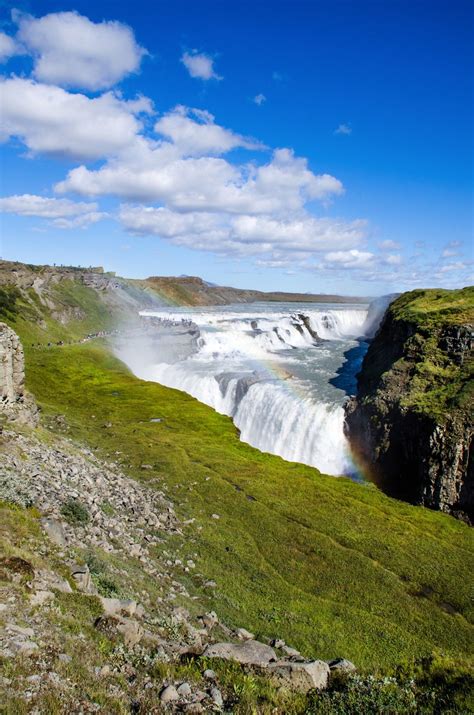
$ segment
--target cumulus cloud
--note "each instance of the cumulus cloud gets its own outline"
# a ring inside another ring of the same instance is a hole
[[[61,193],[72,191],[85,196],[95,196],[113,194],[130,201],[153,201],[163,203],[169,208],[181,211],[199,211],[253,214],[279,214],[301,210],[307,201],[317,199],[324,201],[334,195],[341,194],[344,190],[340,181],[328,174],[316,175],[310,170],[305,159],[295,157],[291,150],[281,149],[275,151],[270,161],[262,166],[236,165],[223,159],[210,156],[182,158],[177,154],[176,147],[166,142],[156,148],[144,145],[141,153],[133,152],[125,159],[111,161],[96,171],[83,166],[71,170],[65,180],[56,185],[56,190]]]
[[[52,220],[53,225],[59,228],[83,228],[106,217],[105,213],[98,211],[98,205],[94,203],[76,202],[66,199],[49,198],[28,194],[0,197],[0,212],[9,213],[21,216],[34,217]]]
[[[14,17],[19,26],[18,39],[34,57],[34,76],[41,81],[66,87],[82,88],[94,91],[111,87],[127,75],[138,70],[142,59],[146,51],[136,43],[133,31],[127,26],[115,21],[106,21],[95,23],[76,12],[65,12],[53,13],[37,18],[15,12]]]
[[[264,103],[266,102],[266,97],[264,94],[260,93],[253,98],[254,103],[260,106]]]
[[[341,123],[334,132],[334,134],[338,135],[348,135],[352,134],[352,129],[349,124]]]
[[[12,56],[16,54],[21,54],[22,52],[21,48],[18,45],[13,38],[9,36],[2,32],[0,32],[0,62],[4,62]]]
[[[11,78],[0,82],[0,97],[2,101],[2,111],[0,117],[0,140],[16,137],[20,138],[32,153],[42,153],[88,159],[100,158],[117,152],[133,143],[141,125],[135,115],[139,111],[147,110],[146,101],[142,98],[136,103],[127,103],[110,92],[93,99],[78,93],[70,93],[59,87],[38,83],[30,79]]]
[[[212,57],[204,53],[199,53],[196,49],[189,52],[184,52],[181,58],[181,61],[188,71],[191,77],[201,79],[207,81],[212,79],[221,80],[224,78],[216,73],[214,67],[214,61]]]
[[[172,142],[182,156],[199,156],[209,154],[222,154],[238,147],[249,149],[259,149],[263,148],[261,144],[253,140],[244,137],[220,126],[215,123],[215,117],[207,111],[189,108],[179,105],[172,111],[165,115],[156,123],[154,128],[156,132]]]
[[[373,265],[376,255],[368,251],[359,251],[357,248],[345,251],[332,251],[325,254],[324,259],[325,264],[330,267],[343,268],[365,268],[370,267]]]
[[[219,253],[239,255],[267,255],[267,260],[285,262],[292,260],[305,260],[316,251],[323,251],[335,246],[343,248],[360,244],[365,239],[366,225],[363,221],[348,222],[326,218],[316,218],[306,214],[298,218],[276,219],[269,216],[230,215],[220,212],[199,212],[181,213],[161,207],[122,205],[119,214],[120,221],[125,229],[137,235],[154,235],[170,240],[175,244]]]

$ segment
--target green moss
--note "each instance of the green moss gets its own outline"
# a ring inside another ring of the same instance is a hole
[[[400,372],[404,371],[410,376],[400,404],[404,407],[429,416],[439,422],[447,421],[455,410],[472,411],[474,390],[474,360],[467,355],[462,363],[457,362],[440,347],[444,331],[453,326],[460,326],[474,323],[474,287],[469,287],[458,290],[446,290],[438,289],[413,291],[402,295],[390,306],[388,315],[396,322],[403,321],[411,325],[413,334],[407,341],[405,347],[407,356],[394,366]]]
[[[405,293],[390,305],[390,311],[396,319],[400,319],[419,324],[428,330],[433,327],[452,324],[459,325],[473,320],[474,312],[474,286],[454,290],[436,289],[415,290]]]

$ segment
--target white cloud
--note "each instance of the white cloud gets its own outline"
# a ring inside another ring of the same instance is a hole
[[[459,255],[459,251],[457,250],[450,249],[446,249],[442,251],[442,258],[446,258],[453,257]]]
[[[375,258],[375,254],[367,251],[360,251],[355,249],[344,251],[333,251],[325,254],[324,259],[325,264],[330,267],[340,268],[361,269],[369,268],[373,266]]]
[[[179,105],[171,112],[163,116],[155,125],[155,131],[174,143],[181,156],[200,156],[208,154],[222,154],[238,147],[249,149],[261,149],[262,145],[255,141],[244,137],[214,123],[215,117],[207,111],[189,108]]]
[[[70,228],[85,227],[106,217],[107,214],[98,211],[98,207],[96,203],[75,202],[68,199],[49,198],[28,194],[0,197],[0,212],[16,214],[20,216],[35,217],[52,220],[53,225],[59,228]]]
[[[402,258],[400,254],[389,254],[383,258],[383,262],[387,265],[393,265],[391,266],[400,265],[402,262]]]
[[[69,87],[82,88],[95,91],[113,86],[127,75],[138,70],[142,58],[146,51],[136,43],[133,32],[130,28],[116,21],[106,21],[95,23],[75,12],[64,12],[54,13],[37,18],[15,12],[14,17],[19,25],[18,38],[28,49],[34,58],[34,76],[44,82]]]
[[[56,185],[56,190],[61,193],[71,191],[87,196],[114,194],[129,201],[153,201],[163,203],[169,208],[182,211],[224,212],[234,214],[285,214],[301,210],[307,201],[316,199],[324,201],[343,192],[343,185],[336,178],[326,174],[316,175],[308,168],[306,159],[295,157],[291,150],[279,149],[274,152],[271,161],[259,167],[251,165],[236,165],[213,156],[181,158],[176,146],[165,142],[155,148],[143,143],[141,153],[134,150],[120,160],[112,160],[98,170],[90,170],[84,165],[69,172],[66,180]]]
[[[104,212],[100,212],[96,211],[80,215],[70,219],[62,218],[55,219],[52,223],[53,226],[60,229],[73,229],[80,228],[84,229],[91,225],[108,217],[108,214]]]
[[[334,132],[334,134],[347,135],[353,134],[352,133],[352,128],[347,124],[341,123]]]
[[[379,242],[378,245],[379,249],[384,250],[382,251],[396,250],[401,248],[401,245],[397,242],[389,239]]]
[[[274,262],[305,261],[316,251],[323,251],[335,246],[343,248],[359,245],[365,238],[366,224],[362,221],[349,222],[325,218],[315,218],[307,214],[295,219],[277,219],[267,216],[232,215],[216,212],[200,212],[180,213],[164,208],[122,205],[119,216],[122,225],[130,232],[140,235],[155,235],[170,240],[174,243],[196,249],[211,251],[228,255],[261,255]]]
[[[438,270],[441,274],[443,273],[462,270],[466,269],[468,266],[468,264],[464,262],[458,261],[460,262],[455,262],[449,263],[443,266]]]
[[[191,77],[201,79],[207,81],[212,79],[221,80],[224,78],[216,73],[214,69],[214,59],[205,53],[200,53],[196,50],[192,50],[191,52],[184,52],[181,58],[181,61],[185,66]]]
[[[21,54],[21,50],[13,38],[9,36],[2,32],[0,32],[0,63],[5,61],[12,56],[16,54]]]
[[[88,159],[100,158],[118,152],[133,143],[141,125],[133,114],[146,108],[146,102],[143,97],[137,102],[126,103],[110,92],[92,99],[82,94],[68,92],[58,87],[37,83],[30,79],[11,78],[0,82],[0,95],[2,103],[2,111],[0,117],[0,139],[5,140],[11,137],[19,137],[32,153],[56,154]]]
[[[260,106],[264,103],[266,102],[266,97],[264,94],[260,93],[253,98],[254,103]]]

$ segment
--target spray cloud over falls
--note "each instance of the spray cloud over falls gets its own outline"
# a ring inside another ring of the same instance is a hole
[[[128,341],[117,344],[116,353],[139,377],[182,390],[218,411],[231,417],[240,431],[242,440],[263,451],[276,454],[288,460],[305,463],[333,475],[348,474],[353,470],[347,442],[343,431],[345,398],[354,389],[354,377],[366,348],[363,338],[373,333],[381,311],[368,311],[367,306],[315,306],[287,304],[261,304],[193,309],[168,309],[141,313],[155,323],[157,330],[143,338],[143,344]],[[349,369],[339,370],[349,358]]]

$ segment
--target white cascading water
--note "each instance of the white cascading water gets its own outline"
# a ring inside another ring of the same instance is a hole
[[[181,359],[169,356],[169,351],[155,339],[153,352],[143,351],[127,344],[117,347],[117,353],[139,377],[185,391],[216,410],[231,417],[240,431],[242,440],[263,451],[279,455],[285,459],[314,466],[326,473],[336,475],[352,473],[352,466],[348,446],[343,432],[344,414],[343,405],[366,347],[360,340],[373,326],[373,320],[367,321],[367,306],[324,306],[284,304],[247,304],[220,308],[167,310],[141,313],[162,321],[163,330],[172,323],[187,326],[182,320],[189,320],[200,329],[194,352]],[[345,361],[348,351],[352,351],[353,368],[346,372],[346,378],[338,377],[338,370]]]

